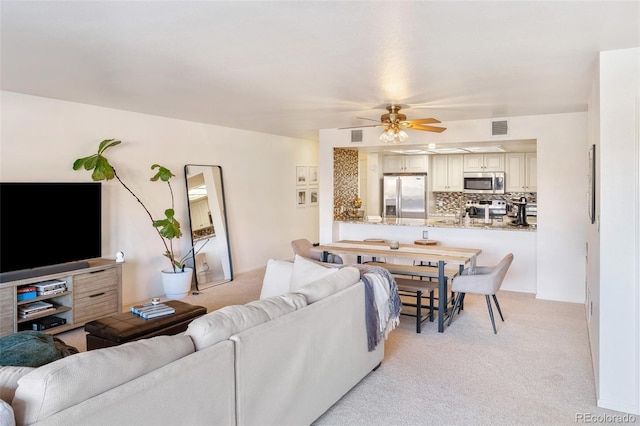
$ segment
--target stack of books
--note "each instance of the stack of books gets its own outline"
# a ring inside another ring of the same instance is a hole
[[[19,306],[19,313],[22,318],[29,318],[41,314],[49,312],[55,312],[56,310],[55,306],[51,303],[43,301],[38,301]]]
[[[16,292],[17,290],[17,299],[18,303],[20,301],[32,299],[37,297],[37,289],[36,287],[31,285],[26,285],[28,286],[23,286],[17,287]]]
[[[159,303],[156,304],[152,303],[146,303],[148,304],[136,305],[132,306],[130,309],[131,312],[145,319],[149,319],[172,314],[175,313],[175,309],[167,305]]]

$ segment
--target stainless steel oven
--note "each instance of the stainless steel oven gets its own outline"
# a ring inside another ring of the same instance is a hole
[[[463,192],[468,193],[497,194],[505,194],[505,172],[465,172],[463,176]]]

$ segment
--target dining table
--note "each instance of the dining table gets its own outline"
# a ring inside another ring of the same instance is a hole
[[[438,245],[404,244],[386,241],[371,241],[342,240],[316,246],[315,249],[322,251],[322,258],[325,262],[329,254],[345,256],[355,256],[358,264],[363,263],[363,258],[370,257],[374,261],[381,258],[390,263],[389,258],[406,264],[437,265],[438,295],[438,332],[444,332],[444,323],[449,314],[448,281],[448,275],[445,271],[445,266],[454,266],[458,267],[458,273],[462,273],[464,269],[468,269],[467,273],[473,274],[477,257],[482,251],[481,249],[471,248],[450,247]]]

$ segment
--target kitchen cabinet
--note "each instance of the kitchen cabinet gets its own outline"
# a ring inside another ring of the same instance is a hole
[[[499,153],[488,153],[486,154],[464,154],[464,172],[474,172],[505,171],[505,154]]]
[[[427,164],[428,159],[427,155],[395,155],[393,156],[385,156],[383,169],[385,173],[426,173],[428,169]]]
[[[509,153],[505,155],[505,177],[506,183],[505,188],[506,192],[537,192],[537,153]]]
[[[431,170],[432,180],[432,191],[441,192],[463,192],[463,155],[459,154],[453,154],[451,155],[432,155],[432,166]]]
[[[209,213],[210,212],[208,202],[208,198],[206,197],[193,202],[190,205],[190,210],[191,222],[192,230],[197,230],[212,226]]]

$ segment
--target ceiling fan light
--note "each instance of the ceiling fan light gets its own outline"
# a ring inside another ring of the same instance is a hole
[[[380,136],[379,139],[385,143],[389,143],[393,141],[395,136],[395,132],[393,128],[391,127],[387,127]]]
[[[396,125],[389,125],[383,132],[380,136],[379,139],[385,143],[392,143],[396,144],[400,143],[404,141],[408,138],[408,134],[403,130]]]

